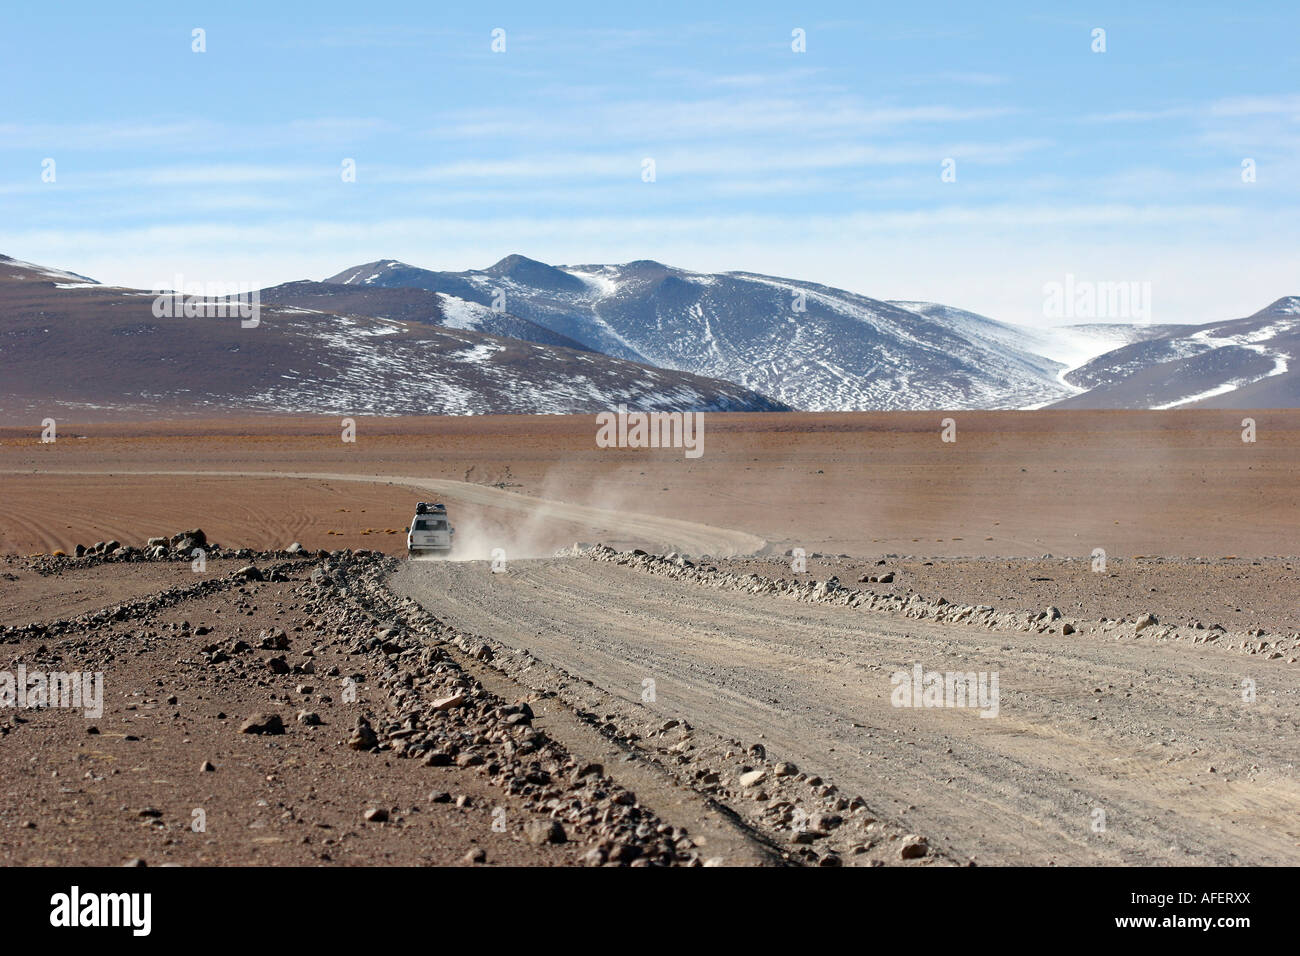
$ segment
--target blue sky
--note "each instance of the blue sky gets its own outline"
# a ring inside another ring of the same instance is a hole
[[[258,4],[8,4],[0,15],[0,252],[132,286],[170,285],[174,279],[268,284],[326,276],[356,263],[391,257],[431,268],[481,268],[514,251],[555,263],[619,262],[647,257],[698,270],[749,270],[821,281],[875,297],[937,300],[1005,320],[1043,326],[1043,285],[1071,274],[1082,280],[1151,282],[1152,321],[1207,321],[1247,314],[1300,285],[1300,7],[1273,3],[998,3],[995,14],[970,4],[558,4],[357,4],[319,0],[309,6]],[[207,53],[192,53],[192,29],[206,30]],[[806,53],[791,50],[793,29],[806,31]],[[1093,29],[1106,30],[1106,52],[1093,53]],[[1242,160],[1255,161],[1256,182],[1242,182]],[[491,51],[493,29],[505,30],[505,52]],[[944,160],[955,160],[956,181],[940,181]],[[340,176],[344,159],[356,160],[356,182]],[[43,160],[54,159],[55,182],[42,182]],[[655,182],[642,181],[644,159],[655,160]]]

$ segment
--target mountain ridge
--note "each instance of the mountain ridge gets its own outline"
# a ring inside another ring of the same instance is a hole
[[[549,265],[516,252],[481,270],[437,271],[386,259],[344,270],[323,282],[375,286],[415,286],[485,304],[503,304],[506,311],[605,354],[735,382],[805,410],[1079,407],[1164,407],[1233,401],[1232,393],[1255,388],[1270,370],[1248,356],[1225,355],[1163,378],[1149,369],[1182,353],[1215,351],[1182,341],[1199,329],[1225,327],[1229,323],[1165,324],[1087,322],[1043,329],[1015,325],[947,305],[915,300],[881,300],[817,283],[744,271],[698,273],[645,258],[621,264]],[[1187,389],[1197,375],[1204,379],[1206,397]],[[1257,316],[1297,299],[1283,296]],[[1118,383],[1137,376],[1128,390]]]

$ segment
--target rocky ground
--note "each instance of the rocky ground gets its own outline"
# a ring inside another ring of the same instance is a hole
[[[38,602],[44,612],[34,622],[6,625],[0,633],[5,671],[103,673],[103,713],[54,706],[0,709],[4,800],[0,808],[0,860],[7,864],[356,864],[701,865],[718,861],[683,828],[665,823],[598,763],[576,756],[534,725],[538,694],[492,694],[462,666],[487,649],[455,647],[433,616],[383,588],[396,561],[373,552],[257,552],[219,547],[194,530],[136,548],[106,541],[76,557],[5,558],[5,618]],[[194,547],[205,548],[204,570],[192,567]]]
[[[1300,560],[1295,557],[1240,559],[1232,556],[1192,559],[1151,558],[1109,559],[1101,566],[1089,558],[1043,556],[1039,559],[926,558],[893,554],[874,560],[814,552],[806,555],[799,571],[793,570],[793,554],[729,559],[674,554],[664,563],[645,556],[642,563],[654,569],[751,590],[814,600],[896,610],[913,618],[977,622],[990,629],[1013,629],[1057,634],[1126,632],[1149,640],[1206,643],[1292,663],[1300,659]],[[609,561],[615,552],[588,549],[587,555]]]
[[[1289,717],[1289,682],[1249,664],[1270,706],[1234,715],[1235,657],[1285,668],[1300,657],[1294,619],[1295,559],[1121,559],[1098,571],[1080,559],[928,559],[890,554],[875,561],[813,553],[796,573],[790,555],[726,559],[577,545],[555,560],[517,562],[499,576],[484,562],[407,562],[373,551],[255,550],[220,546],[196,528],[132,545],[105,540],[60,554],[0,557],[0,750],[6,799],[0,812],[0,860],[10,864],[925,865],[973,862],[1165,861],[1167,840],[1194,859],[1253,862],[1265,849],[1223,841],[1215,824],[1154,816],[1167,801],[1201,800],[1209,820],[1254,821],[1263,837],[1275,829],[1282,755],[1263,745]],[[866,710],[893,659],[973,654],[1002,670],[1014,738],[1061,739],[1062,746],[1005,752],[1005,731],[970,737],[970,722],[912,726],[908,712]],[[1117,758],[1143,768],[1109,782],[1083,774],[1124,816],[1152,821],[1108,845],[1081,847],[1061,819],[1085,812],[1073,762],[1096,749],[1099,769]],[[3,674],[102,673],[103,705],[15,707],[4,695]],[[1192,706],[1156,761],[1137,756],[1170,708],[1158,686]],[[987,843],[991,819],[1021,815],[1042,830],[1034,847]],[[1208,793],[1188,764],[1212,755],[1208,773],[1230,789]],[[1085,669],[1096,684],[1088,701],[1075,701],[1069,671]],[[972,798],[964,816],[944,792],[961,778]],[[1211,654],[1192,666],[1169,655],[1182,646]],[[642,672],[660,675],[662,699],[645,693]],[[995,653],[977,635],[991,632],[1012,640]],[[1117,685],[1143,661],[1152,672]],[[582,566],[611,566],[588,581]]]
[[[797,860],[872,863],[898,858],[912,833],[929,836],[926,860],[977,864],[1070,865],[1281,864],[1297,860],[1296,709],[1300,635],[1271,619],[1248,632],[1188,619],[1187,613],[1092,591],[1099,617],[1059,594],[1026,611],[1011,603],[971,603],[902,586],[904,567],[847,561],[838,569],[851,583],[815,568],[798,580],[758,561],[724,561],[588,545],[554,559],[514,561],[497,574],[478,561],[404,564],[391,585],[431,608],[460,633],[490,635],[491,664],[525,685],[552,690],[574,709],[662,764],[684,784],[717,799],[762,837]],[[997,705],[897,699],[896,682],[914,670],[998,681]],[[1288,568],[1260,563],[1261,579],[1285,584]],[[1056,578],[1095,574],[1062,561],[1050,570]],[[799,810],[819,817],[816,827],[803,829]],[[1180,580],[1167,566],[1159,581]]]

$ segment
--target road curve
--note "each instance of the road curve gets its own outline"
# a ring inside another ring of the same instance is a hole
[[[187,470],[140,471],[115,469],[98,471],[76,470],[14,470],[0,473],[15,474],[150,476],[262,478],[344,481],[399,485],[462,504],[475,505],[515,513],[527,522],[554,521],[609,529],[623,539],[642,541],[645,547],[724,557],[752,554],[762,549],[766,543],[763,538],[744,532],[662,516],[603,508],[529,496],[489,486],[447,479],[431,479],[402,475],[369,475],[338,473]],[[528,553],[526,549],[507,547],[510,554]]]
[[[1003,632],[706,587],[607,563],[577,558],[511,562],[506,573],[493,575],[482,563],[407,564],[392,583],[450,624],[531,654],[630,703],[730,738],[763,741],[775,759],[788,759],[867,799],[875,813],[925,835],[954,857],[989,864],[1300,864],[1300,735],[1295,734],[1300,678],[1295,667],[1203,647]],[[1001,712],[989,719],[970,709],[902,708],[891,706],[891,674],[917,664],[928,670],[998,672]],[[641,681],[656,679],[657,704],[640,705]],[[1240,687],[1245,676],[1258,682],[1258,698],[1245,704]]]

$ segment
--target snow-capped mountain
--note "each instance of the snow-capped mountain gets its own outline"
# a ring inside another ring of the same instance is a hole
[[[53,284],[57,288],[86,288],[100,285],[96,280],[78,274],[51,268],[15,259],[4,255],[0,255],[0,281],[35,282],[45,282]]]
[[[1300,383],[1295,360],[1300,357],[1300,297],[1290,296],[1278,300],[1248,318],[1194,326],[1177,326],[1159,335],[1129,344],[1094,358],[1069,374],[1067,381],[1087,391],[1059,403],[1060,407],[1095,408],[1167,408],[1188,407],[1259,408],[1300,406]]]
[[[261,290],[262,303],[413,322],[518,339],[523,341],[587,351],[582,344],[525,319],[447,294],[409,287],[349,286],[303,280]]]
[[[565,341],[561,336],[521,320],[457,301],[450,306],[428,293],[362,289],[339,297],[337,286],[314,291],[310,282],[266,291],[278,302],[262,302],[256,327],[244,327],[238,315],[158,316],[154,292],[103,286],[82,276],[0,258],[0,421],[29,421],[50,415],[80,421],[144,414],[154,417],[205,416],[274,412],[350,415],[403,415],[590,412],[611,410],[621,403],[643,410],[783,411],[786,406],[737,385],[668,369],[653,368],[588,350],[526,339]],[[486,334],[476,329],[490,327],[520,335]]]
[[[646,260],[619,265],[553,266],[513,254],[487,269],[455,273],[423,270],[391,259],[357,266],[325,281],[345,286],[417,287],[488,306],[492,304],[606,354],[739,383],[803,410],[946,408],[1016,408],[1051,404],[1081,391],[1061,376],[1099,354],[1145,334],[1130,326],[1104,330],[1086,326],[1042,332],[1006,324],[966,311],[932,303],[877,300],[815,283],[742,272],[704,275]]]
[[[389,260],[358,266],[323,282],[293,282],[262,290],[262,321],[255,331],[223,318],[159,318],[152,310],[154,293],[99,285],[84,276],[0,256],[0,408],[62,406],[170,415],[264,411],[382,414],[567,413],[607,409],[621,403],[641,409],[777,410],[1243,407],[1300,407],[1300,297],[1283,298],[1248,318],[1201,325],[1083,325],[1031,330],[935,302],[879,300],[809,282],[740,272],[706,275],[643,259],[621,265],[554,266],[512,255],[485,270],[432,272]]]

